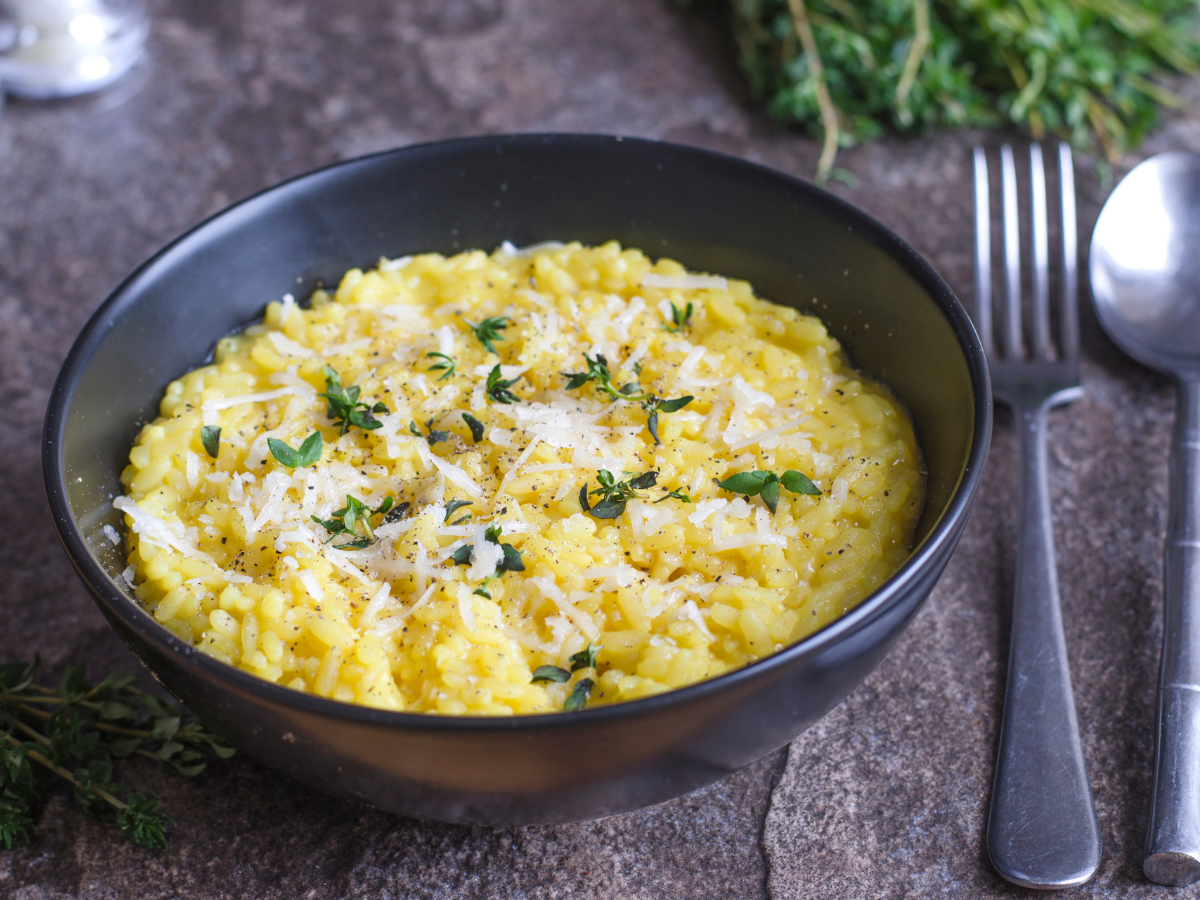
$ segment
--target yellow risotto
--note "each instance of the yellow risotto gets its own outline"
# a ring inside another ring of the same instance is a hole
[[[333,294],[318,289],[305,309],[289,295],[268,305],[264,321],[220,342],[214,360],[169,384],[157,420],[142,429],[121,479],[126,493],[114,502],[129,529],[127,583],[160,624],[202,651],[269,681],[336,700],[387,709],[458,715],[504,715],[571,710],[652,695],[721,674],[779,650],[845,614],[906,559],[923,499],[923,469],[910,422],[886,389],[854,372],[819,319],[756,298],[747,282],[696,273],[614,243],[591,248],[575,244],[382,260],[375,271],[349,270]]]

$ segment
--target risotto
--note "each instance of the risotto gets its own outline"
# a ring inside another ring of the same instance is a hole
[[[853,371],[819,319],[756,298],[749,283],[697,273],[613,243],[590,248],[575,244],[382,260],[375,271],[349,270],[333,294],[318,289],[305,309],[289,295],[268,305],[264,321],[220,342],[213,361],[168,385],[159,418],[142,429],[121,479],[126,493],[114,501],[128,526],[126,579],[141,604],[168,630],[202,651],[271,682],[338,700],[386,709],[458,715],[504,715],[571,710],[648,696],[719,675],[777,651],[845,614],[906,559],[923,499],[923,469],[910,422],[886,389]]]

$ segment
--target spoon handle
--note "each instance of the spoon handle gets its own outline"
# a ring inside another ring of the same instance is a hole
[[[1163,648],[1158,697],[1155,773],[1143,868],[1147,878],[1162,885],[1181,886],[1200,881],[1200,377],[1180,378],[1176,421],[1171,445],[1169,515],[1164,564],[1165,595]]]
[[[1028,408],[1014,407],[1019,443],[1020,474],[1015,588],[1006,692],[987,837],[989,855],[997,872],[1018,885],[1045,889],[1066,888],[1084,884],[1095,872],[1101,860],[1101,838],[1081,744],[1071,684],[1058,591],[1047,472],[1047,402]]]

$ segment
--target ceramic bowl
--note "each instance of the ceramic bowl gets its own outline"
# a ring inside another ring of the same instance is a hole
[[[53,391],[44,433],[44,478],[56,526],[76,571],[119,636],[162,684],[213,729],[265,764],[331,794],[362,799],[384,810],[425,819],[496,825],[558,822],[619,813],[667,800],[742,768],[792,740],[848,695],[878,663],[928,596],[961,535],[982,476],[992,420],[985,357],[965,312],[941,278],[913,249],[864,213],[805,182],[728,156],[665,143],[600,136],[524,135],[464,139],[414,146],[333,165],[278,185],[225,210],[176,240],[131,275],[95,313],[70,351]],[[101,530],[122,524],[110,504],[140,425],[154,417],[165,385],[208,358],[217,339],[261,316],[265,303],[288,292],[305,298],[318,283],[335,284],[346,269],[409,253],[495,247],[505,239],[519,246],[552,239],[598,243],[611,239],[701,270],[749,280],[760,296],[818,314],[864,372],[887,382],[911,412],[928,471],[927,499],[911,557],[887,582],[839,621],[767,658],[721,677],[651,698],[577,712],[508,718],[458,718],[379,711],[306,695],[263,681],[198,652],[165,630],[135,602],[120,575],[126,563]]]

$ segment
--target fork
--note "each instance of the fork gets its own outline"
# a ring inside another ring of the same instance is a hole
[[[975,323],[988,357],[995,399],[1011,407],[1018,433],[1019,479],[1015,581],[1007,684],[986,843],[992,864],[1003,877],[1026,888],[1068,888],[1091,879],[1101,860],[1101,838],[1078,730],[1060,608],[1047,477],[1047,421],[1050,408],[1081,398],[1077,304],[1077,234],[1072,157],[1068,144],[1058,145],[1062,249],[1057,348],[1051,333],[1049,243],[1046,178],[1041,146],[1030,147],[1030,204],[1032,265],[1031,346],[1026,354],[1022,323],[1020,236],[1017,181],[1012,147],[1001,147],[1003,251],[1003,296],[998,320],[999,350],[993,345],[991,239],[987,159],[983,148],[974,149],[976,293]]]

